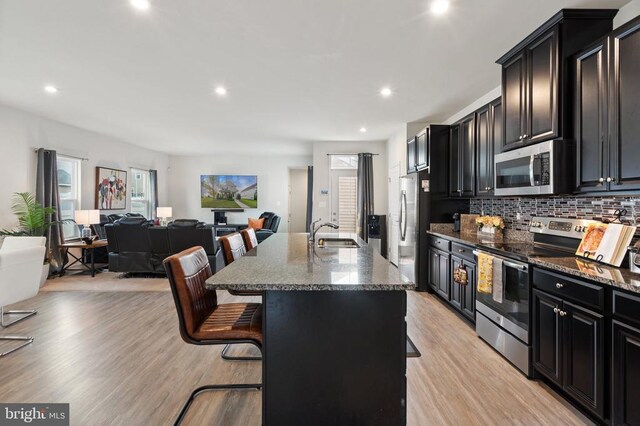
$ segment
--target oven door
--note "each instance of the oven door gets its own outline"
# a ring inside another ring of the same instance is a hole
[[[493,299],[493,295],[476,292],[476,310],[525,343],[529,343],[530,305],[530,269],[528,264],[487,253],[502,260],[502,264],[503,292],[502,302],[497,302]]]

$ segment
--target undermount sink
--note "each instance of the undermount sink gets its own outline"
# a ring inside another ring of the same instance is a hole
[[[325,247],[350,248],[360,248],[360,246],[354,239],[350,238],[319,238],[318,241],[318,247],[322,248]]]

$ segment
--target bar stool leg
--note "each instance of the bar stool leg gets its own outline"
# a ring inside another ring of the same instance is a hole
[[[183,406],[174,423],[175,426],[179,426],[184,419],[191,405],[197,396],[202,393],[209,391],[219,390],[236,389],[253,389],[262,390],[262,384],[221,384],[219,385],[208,385],[202,386],[196,389],[192,392],[187,400]]]
[[[221,355],[222,359],[229,361],[258,361],[262,360],[262,356],[231,356],[227,355],[228,350],[229,350],[232,345],[233,344],[227,344],[223,349],[222,353]]]

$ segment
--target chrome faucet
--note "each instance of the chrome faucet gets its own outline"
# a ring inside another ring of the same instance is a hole
[[[312,232],[311,237],[309,240],[310,243],[315,246],[315,241],[317,232],[324,227],[329,227],[333,229],[339,229],[339,225],[335,224],[336,223],[328,222],[322,223],[316,227],[315,223],[319,222],[321,219],[314,222],[313,223],[314,227],[312,228]]]

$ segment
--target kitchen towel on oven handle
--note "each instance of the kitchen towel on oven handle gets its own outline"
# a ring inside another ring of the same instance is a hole
[[[478,275],[477,292],[485,294],[492,294],[493,290],[493,265],[494,257],[490,255],[485,253],[480,252],[477,254],[478,258]]]

